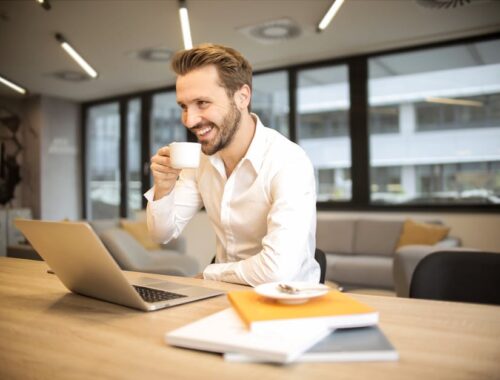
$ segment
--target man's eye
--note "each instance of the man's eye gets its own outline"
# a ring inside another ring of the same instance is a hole
[[[209,103],[205,101],[198,101],[197,103],[199,107],[206,107]]]

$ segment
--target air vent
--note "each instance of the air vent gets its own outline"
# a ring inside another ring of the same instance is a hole
[[[260,24],[243,27],[237,29],[238,31],[255,40],[261,43],[268,44],[277,43],[299,37],[302,33],[300,26],[292,20],[287,18],[274,20]]]
[[[427,8],[446,9],[453,8],[457,8],[468,5],[478,3],[483,3],[491,0],[414,0],[421,6]]]

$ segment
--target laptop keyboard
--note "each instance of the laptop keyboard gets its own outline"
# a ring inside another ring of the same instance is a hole
[[[176,299],[186,297],[186,295],[165,291],[150,288],[141,286],[133,285],[133,286],[140,296],[147,302],[152,303],[156,302]]]

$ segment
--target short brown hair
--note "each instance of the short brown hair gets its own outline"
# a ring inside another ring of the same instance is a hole
[[[220,84],[226,91],[230,97],[245,84],[252,88],[252,69],[249,63],[239,52],[232,48],[214,44],[202,44],[190,49],[177,52],[173,57],[171,65],[174,72],[178,75],[184,75],[195,69],[211,65],[215,66],[221,82]]]

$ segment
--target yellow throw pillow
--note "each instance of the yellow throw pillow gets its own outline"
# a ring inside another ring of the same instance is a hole
[[[403,228],[397,247],[398,248],[405,245],[411,245],[415,244],[422,245],[433,245],[443,239],[448,235],[450,228],[448,227],[426,223],[421,223],[410,220],[406,220],[403,226]]]
[[[156,250],[161,248],[159,244],[155,243],[151,238],[148,231],[146,222],[141,222],[126,220],[121,220],[121,225],[123,229],[131,235],[142,245],[149,250]]]

